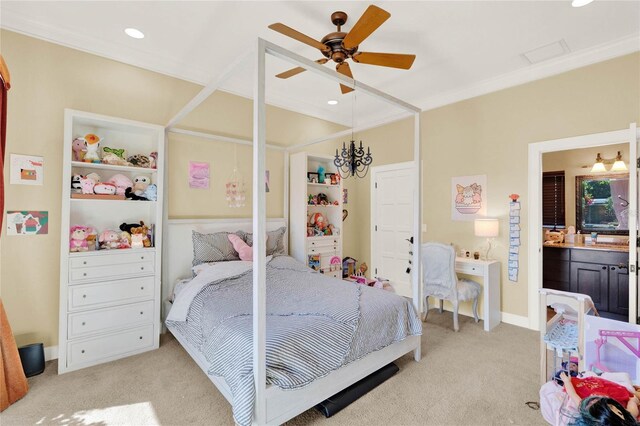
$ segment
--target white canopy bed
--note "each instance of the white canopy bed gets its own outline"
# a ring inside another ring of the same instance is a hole
[[[420,109],[373,88],[363,84],[262,39],[258,39],[255,60],[253,107],[253,142],[173,128],[185,117],[219,87],[221,82],[231,74],[232,68],[219,79],[206,87],[171,120],[165,133],[174,132],[244,144],[252,143],[253,149],[253,183],[252,219],[165,220],[165,258],[163,276],[163,297],[167,296],[176,280],[191,275],[192,231],[205,233],[223,231],[253,231],[254,252],[252,270],[252,374],[255,391],[252,420],[253,424],[280,424],[296,416],[411,351],[416,361],[420,361],[421,335],[410,335],[358,359],[353,360],[304,386],[286,390],[274,385],[267,385],[267,331],[266,280],[267,274],[266,233],[287,225],[288,209],[288,152],[297,146],[285,150],[284,219],[266,219],[265,175],[266,149],[276,147],[266,146],[265,61],[267,53],[332,81],[342,84],[399,108],[412,115],[415,121],[414,152],[415,171],[413,229],[414,238],[412,267],[413,306],[419,318],[421,313],[420,262],[421,206],[420,135]],[[174,328],[168,327],[187,351],[229,402],[233,404],[233,395],[228,383],[222,376],[207,373],[211,370],[211,362]],[[343,136],[343,132],[310,142],[315,143]],[[245,61],[239,60],[234,67]],[[311,143],[300,144],[305,147]]]

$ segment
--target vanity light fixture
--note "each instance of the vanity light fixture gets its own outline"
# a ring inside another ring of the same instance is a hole
[[[595,0],[573,0],[572,2],[572,6],[576,8],[582,7],[594,1]]]
[[[591,173],[601,173],[607,171],[605,164],[612,164],[610,171],[613,172],[620,172],[627,171],[628,169],[622,158],[621,152],[619,150],[615,159],[603,159],[599,153],[597,154],[596,161],[591,169]]]
[[[135,28],[126,28],[124,31],[127,35],[133,38],[137,39],[141,39],[145,37],[144,33],[141,31]]]

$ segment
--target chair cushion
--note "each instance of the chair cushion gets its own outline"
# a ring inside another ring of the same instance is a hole
[[[479,283],[472,280],[461,278],[463,279],[458,279],[457,286],[458,300],[462,301],[471,300],[477,298],[480,294],[481,290],[481,286]]]

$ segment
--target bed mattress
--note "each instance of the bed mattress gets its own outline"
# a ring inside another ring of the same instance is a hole
[[[306,385],[340,367],[412,335],[421,335],[422,326],[411,302],[406,298],[384,291],[328,277],[313,271],[289,256],[276,256],[267,263],[266,382],[284,389],[294,389]],[[208,374],[223,377],[231,390],[234,420],[242,426],[251,424],[255,395],[252,364],[252,272],[250,268],[219,276],[197,277],[178,294],[166,322],[171,329],[180,333],[209,363]]]

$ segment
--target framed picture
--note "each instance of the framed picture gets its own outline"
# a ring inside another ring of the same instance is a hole
[[[48,234],[48,211],[7,211],[7,235],[37,235]]]
[[[487,206],[487,198],[486,175],[476,175],[474,176],[467,176],[453,177],[451,191],[452,213],[452,220],[457,221],[471,221],[477,218],[486,216]]]
[[[196,189],[208,189],[209,187],[210,171],[209,162],[203,162],[189,161],[189,177],[188,175],[189,188]]]
[[[43,185],[43,157],[39,156],[24,155],[16,154],[10,154],[10,163],[11,167],[10,172],[10,184],[33,185]]]
[[[319,181],[319,174],[316,172],[308,172],[307,174],[307,178],[309,183],[318,183]]]

